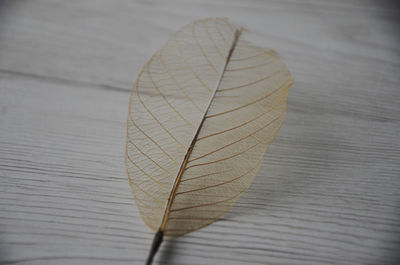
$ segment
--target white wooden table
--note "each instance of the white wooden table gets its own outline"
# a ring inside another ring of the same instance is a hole
[[[269,151],[255,183],[228,215],[213,225],[179,238],[166,241],[156,259],[156,264],[213,264],[395,264],[400,261],[400,45],[400,9],[392,1],[248,0],[218,1],[214,0],[132,1],[78,1],[31,0],[27,1],[1,1],[0,9],[0,264],[108,264],[144,264],[153,234],[142,222],[130,191],[123,162],[126,118],[130,89],[142,65],[169,36],[181,26],[198,18],[224,16],[250,30],[249,39],[262,46],[274,48],[293,73],[295,81],[289,96],[287,120]]]

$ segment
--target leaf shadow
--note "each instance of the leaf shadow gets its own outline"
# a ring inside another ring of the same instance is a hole
[[[7,261],[7,259],[6,259],[8,255],[7,254],[7,246],[10,244],[5,240],[4,235],[3,233],[1,236],[0,234],[0,264],[6,263]],[[4,226],[0,224],[0,231],[6,231]]]
[[[164,265],[169,264],[173,264],[174,257],[175,257],[177,253],[177,249],[176,244],[177,246],[177,242],[176,238],[166,238],[168,239],[164,239],[164,241],[162,245],[161,244],[160,252],[157,259],[156,257],[156,260],[157,264],[162,264]]]
[[[298,144],[317,145],[312,139],[325,139],[330,136],[328,134],[320,135],[319,132],[306,132],[298,129],[295,137],[288,133],[282,132],[271,146],[267,153],[264,161],[255,179],[250,187],[241,197],[231,210],[225,215],[224,219],[234,219],[235,217],[256,215],[261,213],[268,214],[272,214],[277,211],[281,211],[281,207],[288,201],[293,202],[293,196],[298,195],[305,194],[314,187],[319,186],[324,180],[317,175],[311,176],[311,171],[314,167],[312,163],[317,155],[312,149],[297,148]],[[337,160],[336,154],[326,149],[323,154],[325,159]],[[325,167],[320,174],[331,174],[338,169],[334,167]],[[297,158],[307,158],[305,159],[295,159]],[[288,208],[292,207],[288,204]]]

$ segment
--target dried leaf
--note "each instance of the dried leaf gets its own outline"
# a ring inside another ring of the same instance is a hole
[[[126,164],[129,180],[138,208],[145,223],[152,229],[168,236],[178,236],[198,229],[212,223],[225,214],[248,188],[256,175],[268,147],[284,121],[286,112],[286,101],[289,89],[293,82],[287,67],[270,51],[256,46],[241,38],[241,30],[236,29],[226,18],[212,18],[196,21],[185,26],[172,36],[162,48],[155,53],[143,68],[138,77],[130,99],[127,127]]]

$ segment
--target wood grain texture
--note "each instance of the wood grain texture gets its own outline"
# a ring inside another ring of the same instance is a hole
[[[179,27],[195,19],[214,16],[225,16],[251,30],[249,39],[259,45],[274,48],[293,74],[295,82],[288,99],[287,120],[270,149],[255,182],[226,217],[210,226],[174,240],[167,240],[155,264],[395,264],[399,260],[400,236],[399,206],[400,202],[400,97],[399,7],[387,1],[319,1],[315,0],[227,1],[196,0],[192,1],[47,1],[1,1],[0,11],[0,264],[143,264],[153,235],[141,219],[133,201],[123,163],[126,115],[131,87],[145,60]]]

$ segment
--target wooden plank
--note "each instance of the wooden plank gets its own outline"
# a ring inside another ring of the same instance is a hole
[[[147,254],[153,234],[142,222],[130,192],[123,162],[126,116],[130,89],[143,63],[180,26],[198,18],[214,16],[225,16],[251,30],[246,37],[262,46],[275,48],[294,75],[295,83],[289,95],[287,120],[269,151],[254,184],[227,216],[210,226],[177,239],[168,239],[156,259],[156,264],[394,264],[399,258],[400,145],[399,68],[399,8],[390,2],[293,0],[277,1],[217,1],[205,0],[181,1],[71,1],[2,1],[0,15],[0,264],[142,264]]]

